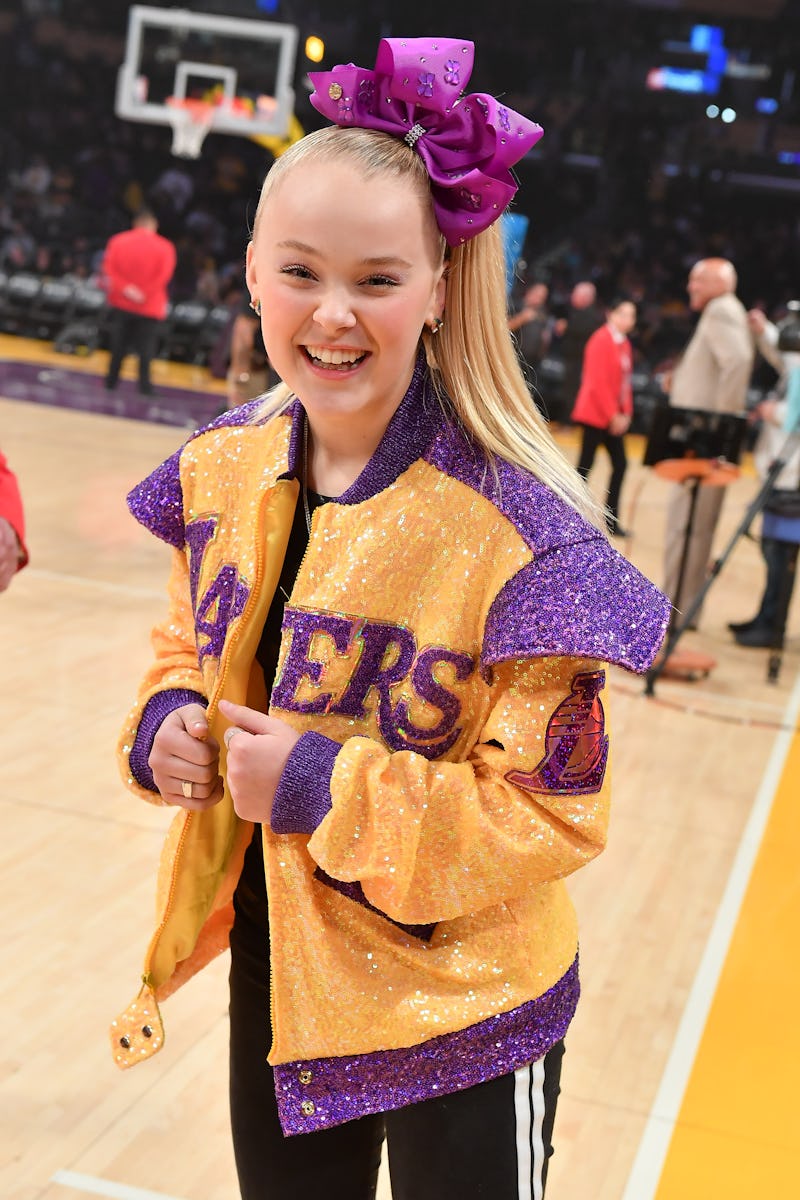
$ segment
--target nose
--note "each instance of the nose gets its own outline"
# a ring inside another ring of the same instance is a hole
[[[345,287],[330,287],[325,290],[313,314],[314,321],[328,334],[355,327],[356,317],[353,311],[349,293]]]

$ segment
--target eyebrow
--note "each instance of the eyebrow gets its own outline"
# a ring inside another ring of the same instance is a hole
[[[373,267],[393,265],[408,268],[412,266],[410,262],[398,256],[386,255],[381,255],[363,258],[359,263],[360,266]],[[305,254],[320,255],[319,251],[312,246],[294,239],[288,239],[277,243],[278,249],[291,249]]]

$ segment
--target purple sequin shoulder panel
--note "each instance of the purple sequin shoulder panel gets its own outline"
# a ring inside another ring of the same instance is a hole
[[[492,603],[485,627],[482,660],[487,665],[516,658],[560,655],[597,658],[641,673],[649,668],[663,640],[670,612],[669,600],[608,543],[607,539],[545,485],[513,465],[498,460],[496,478],[480,449],[449,427],[440,432],[427,456],[429,463],[487,498],[511,521],[533,553],[533,560],[509,580]]]
[[[528,472],[500,459],[496,460],[496,476],[483,451],[454,425],[448,424],[439,430],[425,457],[435,467],[483,496],[509,519],[535,554],[540,554],[550,549],[593,538],[603,540],[601,534],[591,526],[573,509]]]
[[[195,432],[182,447],[167,459],[146,478],[132,489],[127,498],[128,507],[133,516],[147,529],[162,540],[178,549],[182,549],[184,545],[184,524],[183,497],[180,476],[180,459],[185,445],[210,430],[250,424],[261,402],[259,398],[240,407],[223,413],[208,424]]]
[[[657,588],[601,538],[546,551],[518,572],[503,588],[492,605],[485,625],[482,657],[486,665],[521,657],[562,655],[601,659],[640,674],[649,668],[663,640],[669,618],[670,604]]]
[[[336,1058],[297,1061],[274,1066],[275,1086],[282,1129],[287,1135],[311,1132],[330,1127],[373,1113],[390,1111],[437,1096],[446,1095],[510,1073],[544,1056],[565,1035],[580,996],[577,958],[563,977],[541,996],[509,1012],[502,1013],[463,1030],[439,1036],[414,1047]]]

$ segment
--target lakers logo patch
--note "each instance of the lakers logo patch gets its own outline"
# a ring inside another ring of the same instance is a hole
[[[545,736],[545,755],[532,772],[512,771],[505,776],[510,782],[528,792],[586,794],[598,792],[602,787],[608,756],[608,738],[605,732],[605,716],[599,694],[605,683],[605,671],[579,673],[573,680],[571,692],[558,706],[549,719]]]

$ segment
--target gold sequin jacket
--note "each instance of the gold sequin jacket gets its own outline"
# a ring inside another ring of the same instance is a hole
[[[270,711],[303,733],[283,772],[263,843],[270,923],[273,1043],[270,1055],[284,1131],[303,1132],[465,1087],[538,1059],[563,1036],[577,1001],[577,929],[563,880],[603,849],[608,816],[608,744],[603,701],[607,662],[643,672],[653,660],[667,624],[668,602],[599,533],[531,476],[502,462],[494,473],[436,400],[420,363],[371,463],[346,493],[314,512],[308,548],[287,606]],[[168,618],[153,633],[155,658],[120,740],[121,769],[133,793],[158,800],[146,758],[165,713],[195,698],[204,703],[226,767],[219,698],[263,708],[266,692],[254,655],[278,579],[297,501],[303,409],[297,400],[287,412],[259,425],[256,403],[228,413],[194,436],[130,495],[133,515],[174,548]],[[177,811],[164,845],[158,884],[158,924],[146,955],[142,993],[111,1027],[113,1054],[121,1067],[148,1057],[164,1040],[157,1004],[228,945],[233,893],[252,828],[236,817],[228,795],[208,812]]]

